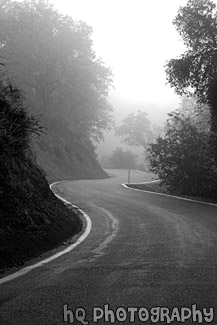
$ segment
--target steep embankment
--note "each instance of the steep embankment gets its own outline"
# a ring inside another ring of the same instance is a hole
[[[59,200],[55,196],[50,190],[47,182],[41,171],[30,158],[20,159],[9,157],[4,157],[4,161],[1,160],[0,165],[1,170],[0,209],[0,273],[3,269],[16,265],[20,265],[28,259],[41,254],[41,253],[54,247],[81,230],[82,226],[80,219],[74,212],[66,208],[64,204]]]
[[[52,181],[68,179],[72,180],[77,179],[107,178],[108,176],[102,169],[96,159],[94,150],[89,147],[74,134],[70,131],[66,122],[60,117],[50,118],[42,121],[42,122],[46,127],[46,134],[43,134],[35,140],[34,146],[37,157],[38,164],[42,167],[46,174],[47,178],[50,182]]]
[[[57,246],[67,239],[71,237],[82,229],[82,223],[77,214],[70,210],[59,200],[58,200],[50,189],[43,171],[36,163],[30,149],[30,136],[34,133],[40,133],[41,128],[35,120],[27,114],[19,97],[19,93],[16,89],[12,89],[11,85],[5,86],[5,83],[0,83],[0,193],[0,274],[5,269],[16,265],[20,265],[25,261],[46,251]]]

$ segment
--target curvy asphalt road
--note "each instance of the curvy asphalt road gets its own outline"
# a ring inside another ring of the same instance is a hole
[[[32,325],[77,324],[169,324],[180,324],[183,319],[185,324],[217,324],[216,312],[217,308],[217,207],[160,195],[126,189],[120,184],[127,181],[127,171],[111,171],[116,177],[104,180],[86,180],[61,183],[58,187],[67,200],[77,205],[89,215],[92,221],[92,229],[88,237],[71,252],[12,281],[0,285],[0,295],[1,313],[0,324]],[[147,181],[152,178],[150,174],[134,171],[131,175],[133,182]],[[215,311],[212,317],[212,307]]]

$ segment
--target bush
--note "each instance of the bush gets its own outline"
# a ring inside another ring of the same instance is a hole
[[[203,193],[213,191],[217,186],[217,169],[214,161],[213,154],[209,139],[210,137],[210,132],[200,128],[190,116],[185,116],[182,112],[176,111],[169,114],[170,117],[167,122],[167,130],[164,138],[159,137],[154,144],[151,144],[149,148],[150,170],[157,173],[162,183],[167,186],[169,190],[179,193],[193,195],[202,195]]]
[[[124,168],[131,169],[136,168],[136,157],[138,156],[134,155],[131,151],[123,151],[123,149],[121,148],[116,148],[116,149],[110,159],[111,166],[114,168],[120,169]]]
[[[19,156],[24,155],[29,147],[29,138],[31,134],[39,134],[42,132],[43,128],[39,125],[37,120],[33,117],[28,115],[27,111],[23,107],[22,99],[17,89],[13,89],[10,84],[6,85],[2,82],[0,84],[0,155],[7,154],[5,155]]]

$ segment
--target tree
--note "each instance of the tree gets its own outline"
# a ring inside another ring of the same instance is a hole
[[[49,116],[54,115],[62,115],[73,132],[83,138],[99,140],[103,135],[103,131],[111,125],[111,107],[107,101],[108,92],[112,81],[112,74],[110,69],[104,66],[101,60],[97,59],[93,50],[91,37],[92,29],[83,22],[75,22],[71,17],[60,14],[47,0],[34,0],[18,2],[9,0],[0,2],[0,53],[1,61],[7,66],[7,75],[24,93],[28,104],[34,112]]]
[[[111,158],[110,159],[111,164],[113,168],[122,169],[132,169],[136,167],[136,157],[138,156],[134,155],[131,151],[123,151],[123,149],[119,147],[118,146],[114,152]]]
[[[129,114],[122,122],[122,125],[116,129],[116,134],[121,137],[122,137],[124,143],[129,144],[127,145],[141,146],[145,148],[146,150],[148,143],[152,140],[153,136],[153,135],[151,127],[151,123],[148,119],[147,116],[148,114],[144,111],[138,110],[136,114],[134,113]]]
[[[171,191],[185,194],[196,195],[200,195],[205,192],[213,191],[217,185],[217,171],[211,146],[209,140],[209,124],[204,122],[201,118],[203,114],[202,107],[199,108],[202,114],[199,114],[191,108],[185,112],[186,105],[186,101],[183,101],[180,109],[168,114],[169,118],[167,122],[166,134],[164,138],[160,137],[157,139],[156,143],[150,145],[149,149],[150,167],[151,171],[157,173],[163,184],[165,184]],[[196,119],[198,123],[194,123]]]
[[[182,95],[181,100],[179,107],[176,111],[182,114],[184,118],[190,118],[191,122],[192,125],[196,126],[197,130],[199,130],[207,134],[207,136],[210,135],[211,131],[211,118],[208,104],[204,104],[199,102],[197,97],[193,96],[189,97],[187,96],[183,96]]]
[[[176,17],[173,22],[182,38],[187,48],[186,52],[176,59],[171,59],[166,65],[166,69],[167,79],[171,86],[175,88],[176,93],[181,94],[195,94],[201,102],[208,102],[211,110],[211,127],[213,132],[217,133],[217,94],[216,90],[217,86],[217,17],[216,4],[209,0],[189,0],[186,6],[180,8]]]

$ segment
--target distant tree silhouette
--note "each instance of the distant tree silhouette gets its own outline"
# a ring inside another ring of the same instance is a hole
[[[132,169],[136,167],[136,157],[138,156],[134,155],[131,151],[125,151],[121,148],[119,147],[117,148],[116,148],[111,158],[110,159],[111,166],[114,168],[121,169],[125,169],[125,168],[129,169],[133,168]]]
[[[153,136],[151,127],[151,123],[148,119],[147,116],[148,114],[144,111],[138,110],[137,113],[132,113],[127,116],[122,122],[121,126],[116,128],[116,134],[121,137],[123,142],[129,145],[140,146],[144,147],[146,149],[149,142],[149,141],[153,139]]]

